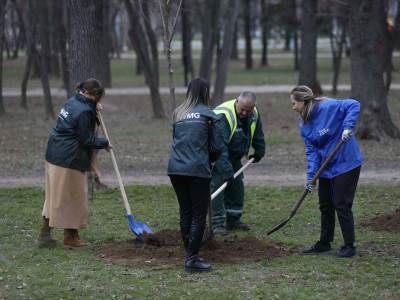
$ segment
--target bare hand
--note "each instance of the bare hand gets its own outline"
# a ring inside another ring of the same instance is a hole
[[[113,148],[111,144],[110,144],[104,149],[108,152],[111,152],[109,151]]]
[[[96,111],[99,112],[103,109],[103,107],[101,103],[99,102],[97,102],[96,105]]]

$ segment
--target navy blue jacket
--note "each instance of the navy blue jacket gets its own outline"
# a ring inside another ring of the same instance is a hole
[[[46,159],[48,162],[58,166],[74,169],[84,172],[89,170],[92,150],[95,149],[102,149],[108,147],[108,141],[103,138],[98,138],[95,136],[96,114],[96,103],[87,98],[82,95],[77,93],[64,104],[57,119],[56,125],[52,130],[49,137],[46,154]]]
[[[211,162],[215,161],[219,156],[224,142],[220,136],[219,118],[210,108],[203,104],[197,104],[194,108],[192,113],[188,114],[186,118],[173,124],[173,143],[171,147],[171,152],[167,171],[169,175],[175,175],[192,176],[206,178],[211,178]]]
[[[343,130],[348,129],[353,130],[357,122],[360,111],[360,103],[354,99],[339,100],[326,98],[317,105],[312,112],[310,121],[306,123],[300,122],[300,131],[306,147],[306,154],[308,163],[307,174],[307,181],[311,180],[323,162],[327,158],[334,148],[341,140]],[[329,179],[347,172],[362,165],[362,160],[361,153],[354,135],[347,142],[343,144],[326,168],[320,177]]]

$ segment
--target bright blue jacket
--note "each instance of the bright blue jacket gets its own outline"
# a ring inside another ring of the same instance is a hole
[[[321,165],[326,159],[341,139],[343,130],[348,129],[353,130],[356,124],[360,111],[360,103],[354,99],[338,100],[325,98],[316,106],[312,112],[310,121],[306,123],[300,122],[300,131],[306,147],[306,154],[308,163],[307,172],[307,181],[311,181],[314,176]],[[354,135],[347,142],[343,144],[326,168],[320,177],[330,179],[347,172],[362,165],[362,156]]]

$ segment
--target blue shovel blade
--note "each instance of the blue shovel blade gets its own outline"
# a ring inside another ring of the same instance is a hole
[[[143,233],[150,234],[154,233],[153,232],[147,225],[141,222],[136,222],[133,216],[132,215],[128,215],[128,224],[131,231],[137,236],[139,240],[143,241],[144,240]]]

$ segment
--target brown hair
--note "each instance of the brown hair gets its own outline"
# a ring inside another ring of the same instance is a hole
[[[79,91],[83,93],[87,92],[89,94],[96,97],[103,97],[105,93],[104,87],[100,81],[94,78],[90,78],[76,84],[76,89],[79,93]]]
[[[187,91],[186,98],[174,111],[173,115],[173,119],[174,123],[178,122],[185,118],[187,114],[191,113],[193,109],[198,103],[202,103],[208,106],[212,105],[211,104],[210,93],[210,86],[208,81],[201,78],[197,78],[192,80],[189,84]]]
[[[300,102],[304,102],[304,110],[300,113],[301,117],[304,122],[305,123],[309,122],[311,117],[311,114],[314,108],[322,99],[315,96],[315,95],[309,86],[301,85],[296,87],[291,91],[290,95],[292,95],[294,100]]]

